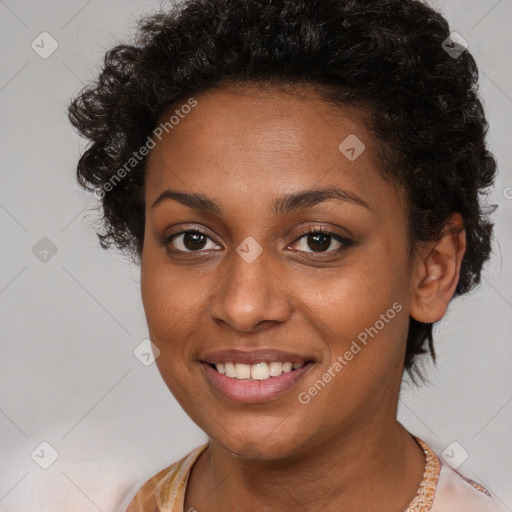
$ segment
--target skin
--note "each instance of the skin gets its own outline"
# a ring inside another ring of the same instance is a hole
[[[402,192],[383,177],[379,168],[375,141],[356,110],[329,106],[312,90],[304,88],[294,95],[275,88],[225,87],[197,96],[197,105],[150,152],[146,176],[146,219],[141,278],[142,296],[151,338],[161,351],[156,361],[165,383],[192,420],[209,436],[210,445],[193,467],[185,497],[185,511],[193,506],[198,512],[296,510],[400,512],[406,508],[420,484],[425,464],[424,454],[409,433],[396,420],[409,316],[426,323],[442,319],[456,286],[465,245],[464,230],[447,231],[440,240],[419,246],[411,259],[408,249],[407,210]],[[297,385],[277,399],[253,405],[235,404],[216,392],[203,375],[200,359],[207,351],[237,348],[248,350],[265,346],[306,355],[315,362]],[[296,398],[316,382],[350,346],[358,334],[374,324],[396,302],[403,308],[306,406]],[[273,211],[273,200],[289,193],[335,187],[359,197],[368,207],[334,198],[287,213]],[[222,212],[209,215],[168,198],[152,205],[165,189],[204,194],[219,204]],[[354,242],[346,247],[330,237],[324,253],[303,232],[319,226]],[[365,143],[365,152],[351,162],[337,148],[350,133]],[[260,244],[263,253],[249,264],[235,250],[250,235]],[[208,233],[197,251],[190,250],[180,232],[197,228]],[[461,217],[453,214],[447,227],[460,227]],[[165,246],[161,239],[177,233]]]

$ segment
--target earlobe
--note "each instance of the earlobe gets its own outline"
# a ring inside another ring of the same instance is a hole
[[[449,303],[455,291],[459,278],[461,265],[466,246],[465,232],[461,215],[457,213],[451,216],[447,222],[439,240],[426,244],[418,256],[415,266],[415,282],[411,301],[410,316],[421,323],[432,323],[441,319],[445,314]]]

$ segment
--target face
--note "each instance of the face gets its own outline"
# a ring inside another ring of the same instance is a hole
[[[186,412],[208,436],[233,453],[249,457],[253,448],[264,458],[280,458],[314,449],[341,435],[379,427],[395,420],[397,395],[401,381],[411,293],[411,271],[408,253],[407,214],[401,192],[383,178],[378,166],[375,142],[356,110],[333,108],[310,90],[294,96],[275,89],[224,88],[195,97],[197,104],[165,134],[149,155],[146,176],[146,218],[141,280],[142,296],[151,339],[161,352],[156,362],[164,381]]]

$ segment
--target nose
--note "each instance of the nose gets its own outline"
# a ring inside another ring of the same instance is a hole
[[[289,290],[284,280],[272,266],[269,255],[264,250],[254,261],[248,262],[235,251],[226,259],[221,270],[221,280],[214,288],[209,301],[209,314],[213,321],[227,324],[238,331],[243,332],[256,332],[268,324],[282,323],[291,315],[291,309],[289,299]]]

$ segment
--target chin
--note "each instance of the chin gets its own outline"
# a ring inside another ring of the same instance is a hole
[[[209,436],[227,452],[235,456],[243,459],[260,460],[278,460],[295,456],[301,449],[306,440],[302,438],[304,433],[299,434],[292,431],[286,426],[284,421],[281,421],[282,429],[280,429],[274,425],[267,428],[254,426],[254,424],[245,428],[239,423],[236,432],[231,433],[227,424],[226,429],[218,432],[221,437]]]

